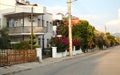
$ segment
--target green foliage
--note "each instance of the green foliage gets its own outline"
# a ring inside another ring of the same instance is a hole
[[[29,44],[30,44],[30,47],[32,45],[33,48],[34,49],[38,47],[37,40],[36,40],[36,35],[35,34],[31,34],[31,36],[30,36]],[[31,39],[31,37],[33,38]],[[32,41],[31,40],[32,40]],[[32,43],[32,44],[31,44]]]
[[[29,41],[21,41],[21,42],[14,45],[13,44],[13,49],[18,50],[24,49],[25,50],[30,49]]]
[[[9,37],[7,28],[3,28],[5,29],[0,30],[0,36],[1,34],[0,39],[0,49],[6,49],[10,48],[10,38]]]
[[[24,50],[31,49],[31,37],[30,35],[30,40],[26,41],[20,41],[20,43],[18,43],[14,45],[13,44],[13,49],[19,50],[24,49]],[[33,49],[37,48],[38,46],[36,38],[36,37],[33,33],[32,38],[33,38],[32,41],[32,45]]]
[[[83,51],[85,52],[85,50],[89,48],[93,48],[94,44],[95,46],[94,39],[94,30],[95,28],[91,26],[88,22],[89,21],[83,20],[82,19],[79,23],[73,26],[73,30],[72,35],[73,33],[73,38],[75,38],[79,40],[80,40],[80,44]]]
[[[115,36],[111,35],[110,33],[106,33],[107,38],[110,40],[110,46],[115,46],[116,45],[116,41]]]
[[[103,37],[100,35],[97,39],[97,46],[100,48],[98,49],[103,49],[104,44]]]
[[[59,34],[63,36],[64,37],[68,37],[68,27],[64,25],[61,25],[57,27],[57,32],[58,36]]]

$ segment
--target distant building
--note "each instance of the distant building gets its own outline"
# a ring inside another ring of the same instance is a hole
[[[54,36],[56,36],[57,35],[56,30],[57,30],[57,26],[64,25],[68,26],[68,17],[63,17],[65,16],[61,13],[56,13],[58,14],[53,15],[53,26]],[[80,19],[78,17],[72,16],[71,23],[73,25],[74,25],[80,22]]]
[[[77,17],[73,16],[71,20],[71,24],[74,25],[80,22],[80,19]],[[64,24],[67,26],[68,26],[68,22],[67,20]]]
[[[58,26],[62,24],[63,24],[63,19],[64,15],[62,13],[58,13],[54,15],[53,16],[53,25]]]

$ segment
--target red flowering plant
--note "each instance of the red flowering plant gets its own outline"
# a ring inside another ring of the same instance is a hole
[[[73,45],[74,47],[75,45],[76,50],[79,50],[80,48],[80,41],[76,39],[72,39]]]
[[[68,50],[69,46],[69,39],[66,37],[55,37],[51,39],[51,44],[52,46],[56,46],[57,48],[57,52],[65,52],[63,51]],[[73,39],[72,42],[73,42],[73,46],[76,46],[76,48],[80,48],[80,41],[75,39]]]
[[[51,39],[51,44],[52,46],[56,46],[57,48],[57,52],[63,52],[68,49],[68,47],[69,43],[68,38],[62,37],[55,37]]]

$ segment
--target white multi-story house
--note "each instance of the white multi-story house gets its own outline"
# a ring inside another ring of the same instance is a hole
[[[9,34],[11,38],[11,43],[13,44],[18,42],[22,40],[26,40],[29,39],[29,35],[30,37],[32,30],[33,32],[33,33],[37,35],[38,43],[40,47],[46,47],[50,45],[48,45],[49,41],[53,35],[52,26],[52,15],[46,12],[46,7],[42,6],[38,6],[37,4],[31,4],[26,0],[0,0],[0,28],[7,27],[9,30]]]

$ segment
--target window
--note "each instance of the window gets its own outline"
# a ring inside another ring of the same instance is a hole
[[[41,21],[42,20],[38,19],[38,26],[41,26]]]
[[[42,20],[42,25],[44,28],[44,20]]]
[[[12,18],[9,22],[9,27],[14,27],[14,20]]]
[[[20,22],[20,26],[23,26],[23,19],[21,19]]]
[[[50,22],[46,21],[46,26],[47,24],[46,28],[47,26],[47,32],[49,29],[49,23]]]
[[[33,16],[29,15],[28,18],[29,22],[31,22],[31,21],[35,22],[36,18],[36,16],[34,14]]]

